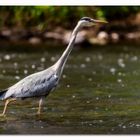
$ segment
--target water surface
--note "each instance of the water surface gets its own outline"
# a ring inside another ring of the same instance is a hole
[[[0,134],[139,134],[140,132],[140,80],[140,48],[136,46],[119,45],[113,46],[109,45],[100,47],[98,46],[86,49],[74,49],[67,62],[61,79],[59,85],[56,90],[49,95],[46,99],[43,112],[40,117],[36,115],[38,107],[38,99],[30,99],[13,103],[8,107],[7,116],[0,118]],[[31,50],[29,51],[0,51],[0,89],[7,88],[21,79],[30,74],[44,69],[50,66],[60,57],[64,48],[62,48],[56,51],[56,48],[48,49],[47,48],[40,51]],[[0,111],[2,112],[4,103],[5,102],[0,101]]]

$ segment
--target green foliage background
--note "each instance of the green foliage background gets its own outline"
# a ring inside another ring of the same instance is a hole
[[[1,6],[0,9],[0,26],[9,26],[9,27],[13,26],[30,27],[34,27],[34,26],[40,29],[47,28],[54,26],[62,26],[66,28],[71,28],[75,22],[75,20],[79,20],[81,17],[85,16],[89,16],[95,18],[105,19],[110,20],[117,20],[124,19],[133,14],[135,14],[139,12],[140,11],[140,7],[138,6],[130,6],[132,7],[126,6],[98,6],[100,7],[92,6],[85,7],[81,6]]]

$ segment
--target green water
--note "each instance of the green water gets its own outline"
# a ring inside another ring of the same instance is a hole
[[[140,47],[136,46],[119,45],[114,47],[110,45],[111,46],[94,47],[86,49],[74,49],[67,62],[61,79],[59,85],[56,90],[49,95],[46,99],[43,112],[40,117],[36,115],[38,107],[38,99],[29,99],[22,101],[18,101],[9,105],[6,117],[0,117],[0,134],[139,134],[140,132],[140,66]],[[41,51],[34,51],[34,49],[29,51],[0,51],[0,89],[7,88],[24,77],[32,73],[45,69],[55,62],[61,55],[64,48],[57,50],[55,48],[51,49],[46,48]],[[4,102],[0,101],[0,111],[2,113]]]

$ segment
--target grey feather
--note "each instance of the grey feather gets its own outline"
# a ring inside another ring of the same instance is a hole
[[[10,87],[8,91],[6,92],[5,96],[3,96],[2,100],[9,98],[9,97],[16,98],[24,98],[35,97],[44,96],[48,95],[51,90],[55,87],[57,86],[58,82],[58,78],[55,72],[52,68],[48,68],[50,69],[33,74],[23,79],[14,85]]]

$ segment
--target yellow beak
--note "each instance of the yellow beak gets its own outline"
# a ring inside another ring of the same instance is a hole
[[[93,20],[94,24],[95,23],[107,24],[108,22],[104,20]]]

